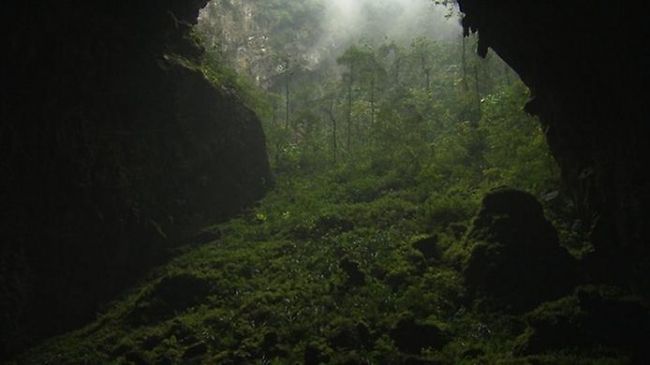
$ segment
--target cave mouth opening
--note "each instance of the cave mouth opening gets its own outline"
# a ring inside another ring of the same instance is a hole
[[[524,216],[533,216],[543,239],[553,234],[530,195],[509,191],[485,192],[504,184],[533,192],[562,235],[569,235],[562,243],[578,257],[588,251],[584,233],[596,233],[602,255],[581,262],[583,281],[620,287],[585,288],[532,314],[541,326],[554,322],[556,313],[580,308],[579,316],[593,333],[569,332],[573,338],[608,343],[603,333],[625,334],[625,350],[643,345],[648,307],[619,293],[647,296],[647,182],[638,176],[650,154],[639,136],[648,135],[643,109],[645,94],[621,88],[644,83],[647,57],[626,33],[648,34],[643,21],[625,21],[635,32],[592,24],[616,24],[623,5],[611,16],[595,5],[586,15],[559,22],[559,30],[531,34],[516,12],[529,6],[483,10],[467,6],[469,27],[481,30],[484,39],[461,38],[456,25],[427,37],[400,37],[391,26],[403,13],[418,17],[426,12],[403,10],[407,0],[392,3],[391,13],[369,12],[375,19],[343,25],[329,22],[309,33],[328,7],[301,7],[287,0],[291,12],[257,12],[250,3],[232,1],[221,23],[211,23],[201,14],[196,30],[207,50],[205,60],[185,36],[204,1],[165,5],[79,2],[77,9],[49,3],[17,5],[8,24],[16,41],[8,42],[9,66],[3,68],[2,113],[0,174],[2,211],[0,258],[0,357],[23,350],[41,339],[89,323],[99,308],[169,256],[170,237],[195,231],[205,223],[225,220],[243,209],[260,209],[225,230],[202,231],[182,242],[198,245],[254,231],[250,242],[259,242],[259,228],[269,225],[303,243],[320,234],[350,244],[335,251],[347,257],[330,257],[324,272],[349,278],[329,287],[352,293],[367,281],[385,284],[386,298],[407,287],[450,289],[459,272],[415,272],[441,258],[439,248],[473,234],[486,239],[501,232],[471,229],[477,206],[481,206],[477,227],[510,212],[515,226],[521,219],[499,203],[504,196],[529,209]],[[149,331],[136,325],[190,311],[203,301],[247,294],[193,268],[222,267],[241,280],[262,277],[248,261],[251,250],[224,257],[212,247],[200,253],[218,253],[185,272],[163,273],[119,305],[118,310],[79,333],[44,345],[34,358],[60,358],[62,348],[81,359],[119,357],[135,362],[158,354],[143,349],[160,344],[180,360],[207,353],[210,333],[195,333],[181,321]],[[474,48],[486,50],[488,45],[499,49],[537,93],[531,109],[540,115],[571,192],[558,189],[559,171],[548,150],[538,121],[520,111],[529,93],[516,74],[490,52],[485,60],[474,57]],[[300,347],[309,358],[326,361],[323,347],[367,339],[372,319],[335,328],[324,326],[331,338]],[[435,325],[404,318],[392,324],[389,336],[400,351],[414,351],[401,334],[426,333],[432,347],[444,344],[447,333]],[[331,209],[313,217],[292,205],[255,206],[270,182],[269,158],[279,182],[280,198],[311,197],[313,206]],[[503,294],[505,286],[482,280],[487,256],[499,251],[484,245],[472,251],[461,274],[473,282],[474,295],[488,289]],[[412,247],[392,246],[385,255],[408,253],[373,271],[367,266],[383,258],[375,252],[353,250],[368,231],[354,233],[355,224],[377,230],[370,247],[408,242]],[[290,256],[304,247],[284,239],[264,247],[295,260],[286,265],[304,264],[306,255]],[[374,32],[347,42],[332,36],[336,28],[348,33],[366,27]],[[425,17],[400,28],[426,32],[433,23]],[[218,310],[201,324],[221,326],[226,311]],[[281,336],[268,331],[260,344],[272,348]],[[160,54],[180,54],[192,59],[166,63]],[[557,342],[542,343],[533,335],[526,344],[562,348]],[[592,85],[604,85],[609,100],[596,96]],[[594,227],[581,216],[603,211]],[[359,16],[359,10],[348,2],[339,12]],[[480,323],[475,333],[482,340],[492,329]],[[539,19],[556,19],[538,2]],[[435,301],[430,292],[410,292],[409,296]],[[613,81],[605,76],[612,63],[621,77]],[[221,31],[210,43],[205,35],[217,25]],[[458,356],[481,356],[483,350],[471,348]],[[492,279],[518,277],[494,270]],[[568,37],[576,28],[595,33]],[[303,178],[328,173],[310,185]],[[305,312],[289,313],[282,310],[292,322]],[[580,65],[588,70],[579,72],[565,65]],[[533,29],[555,29],[541,24],[530,24]],[[596,49],[602,57],[584,58]],[[463,250],[445,253],[463,258]],[[568,260],[556,250],[553,259]],[[254,314],[268,317],[267,307]],[[258,115],[265,129],[268,154]],[[552,284],[528,288],[561,288]],[[505,31],[494,24],[516,27]]]
[[[270,161],[276,174],[334,169],[343,164],[374,167],[379,171],[391,165],[410,164],[420,165],[453,164],[476,169],[485,191],[492,187],[507,185],[530,191],[541,199],[559,196],[559,170],[546,145],[544,131],[539,121],[523,112],[523,106],[529,101],[530,92],[510,66],[492,51],[479,58],[476,51],[483,45],[475,33],[464,37],[458,5],[435,5],[426,0],[390,0],[378,3],[359,0],[343,6],[337,2],[326,3],[316,2],[302,6],[211,1],[201,10],[194,30],[206,50],[207,58],[206,66],[224,75],[234,71],[236,80],[229,79],[230,85],[248,97],[248,103],[262,119],[267,138]],[[415,162],[401,161],[396,156],[410,154]],[[434,156],[433,149],[446,152],[451,156]],[[520,167],[521,171],[507,171],[507,165]],[[431,168],[429,178],[443,173]],[[403,151],[408,145],[412,152]]]

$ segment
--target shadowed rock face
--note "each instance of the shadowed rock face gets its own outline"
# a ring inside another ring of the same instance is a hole
[[[575,1],[459,0],[462,12],[466,14],[463,22],[466,32],[478,30],[480,38],[478,53],[485,54],[489,46],[515,69],[533,92],[533,97],[526,107],[529,112],[539,115],[547,131],[549,145],[560,165],[568,188],[573,192],[576,204],[587,224],[594,223],[593,240],[599,253],[624,252],[627,257],[648,257],[650,239],[646,213],[650,200],[650,183],[644,177],[650,154],[650,143],[646,143],[650,128],[647,118],[649,109],[647,84],[650,79],[650,54],[643,45],[650,35],[650,25],[645,19],[647,7],[625,2],[579,0]]]
[[[163,259],[164,250],[201,225],[230,217],[262,196],[270,180],[263,133],[257,117],[234,94],[213,87],[200,72],[173,61],[174,54],[196,59],[201,51],[188,38],[188,32],[205,1],[132,1],[23,2],[2,6],[3,22],[4,52],[0,96],[0,324],[0,353],[15,351],[35,340],[78,326],[93,318],[101,303],[106,303],[141,273]]]
[[[518,312],[530,309],[546,300],[555,299],[569,292],[575,283],[574,260],[559,244],[558,236],[553,226],[544,216],[542,207],[531,194],[515,190],[497,190],[486,195],[469,233],[470,254],[463,267],[463,273],[470,296],[484,300],[488,306],[501,310]]]

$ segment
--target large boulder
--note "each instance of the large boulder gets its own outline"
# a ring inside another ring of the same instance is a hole
[[[556,298],[564,294],[574,285],[574,260],[560,244],[556,231],[550,222],[544,218],[542,205],[531,195],[521,191],[505,189],[489,193],[485,197],[468,235],[469,255],[463,264],[463,274],[471,298],[484,299],[485,303],[494,305],[502,309],[517,311],[528,309],[545,300]]]
[[[419,322],[410,317],[405,317],[398,321],[390,331],[389,335],[394,342],[396,346],[401,352],[409,354],[420,354],[423,349],[431,348],[432,349],[441,349],[450,341],[448,333],[443,330],[433,323],[427,323]]]

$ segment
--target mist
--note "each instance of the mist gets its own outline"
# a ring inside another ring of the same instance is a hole
[[[265,84],[284,69],[284,62],[268,56],[275,54],[282,58],[288,55],[310,71],[319,68],[336,68],[336,59],[350,46],[356,44],[373,47],[392,42],[407,48],[414,39],[423,37],[440,42],[458,42],[462,33],[458,10],[435,4],[433,0],[318,0],[296,2],[296,9],[302,9],[293,15],[294,24],[284,25],[279,32],[273,23],[257,22],[262,18],[282,12],[282,8],[262,1],[229,0],[225,1],[212,1],[201,13],[198,26],[204,37],[203,42],[209,47],[217,46],[222,50],[221,57],[232,67],[243,73],[248,73],[259,84]]]
[[[322,32],[320,39],[308,50],[304,51],[305,58],[312,67],[328,58],[332,60],[341,54],[345,49],[353,44],[364,44],[370,46],[375,46],[382,43],[393,42],[407,47],[414,39],[422,37],[437,41],[456,41],[461,37],[462,31],[458,13],[447,7],[434,4],[433,0],[334,0],[326,3],[323,16],[318,25]]]
[[[323,21],[324,27],[329,35],[342,40],[380,40],[384,38],[399,41],[407,41],[416,37],[426,37],[437,40],[456,39],[461,35],[460,23],[457,15],[444,6],[435,5],[432,0],[333,0],[328,3]]]

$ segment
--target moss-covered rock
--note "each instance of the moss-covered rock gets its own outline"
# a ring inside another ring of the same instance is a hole
[[[438,237],[435,235],[419,239],[412,243],[412,247],[418,251],[423,255],[425,259],[429,260],[434,259],[439,259],[441,256],[441,250],[438,244]]]
[[[418,354],[424,349],[430,348],[435,349],[439,349],[449,342],[448,334],[436,325],[432,323],[419,322],[412,318],[406,317],[397,322],[390,332],[390,336],[399,350],[405,353],[412,354]]]
[[[545,300],[557,298],[571,289],[574,281],[574,259],[559,244],[557,233],[549,221],[545,219],[542,207],[531,194],[519,191],[506,189],[492,192],[486,195],[468,235],[469,255],[464,262],[463,273],[469,293],[474,298],[482,299],[498,308],[519,311],[533,307]]]
[[[341,270],[345,273],[346,277],[344,285],[347,288],[355,287],[363,285],[366,281],[366,277],[365,273],[361,271],[357,262],[348,258],[343,258],[339,263]]]

